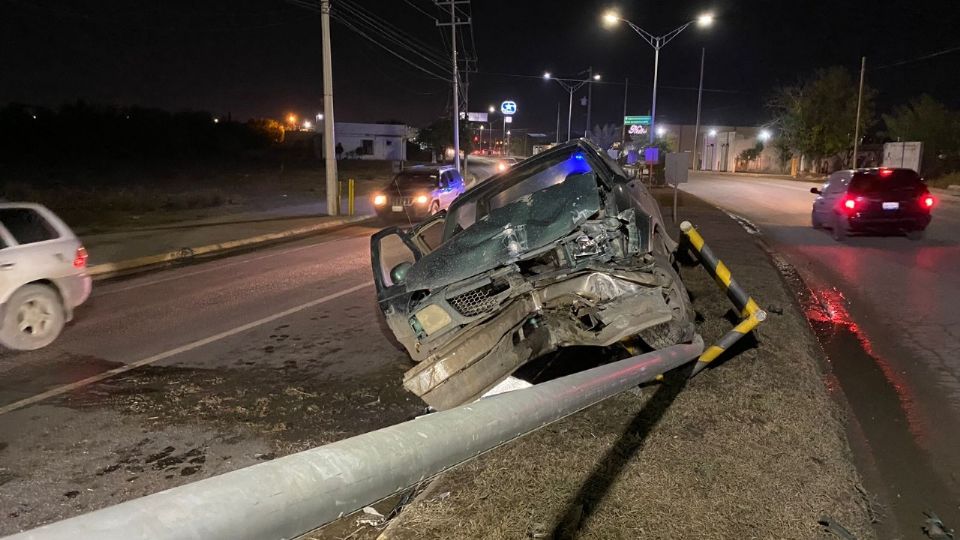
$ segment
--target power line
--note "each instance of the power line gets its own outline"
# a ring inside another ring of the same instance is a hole
[[[927,54],[911,59],[905,60],[884,65],[869,69],[866,71],[871,71],[908,64],[917,62],[940,56],[954,52],[960,51],[960,46],[957,46]]]
[[[343,15],[336,12],[331,13],[332,18],[357,34],[413,67],[437,79],[448,81],[449,75],[446,70],[446,66],[429,57],[420,51],[404,43],[402,35],[399,31],[394,31],[391,35],[391,30],[386,23],[377,24],[375,20],[358,11],[350,11],[349,6]],[[374,35],[383,37],[395,44],[403,45],[408,50],[434,65],[428,68],[405,56],[389,45],[377,39]],[[305,0],[285,0],[290,3],[314,12],[320,12],[319,6]],[[348,3],[341,1],[335,4],[340,7],[346,7]],[[344,15],[353,15],[352,19]],[[437,73],[437,68],[440,68],[441,73]]]

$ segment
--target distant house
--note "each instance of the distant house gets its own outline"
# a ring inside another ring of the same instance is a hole
[[[409,127],[402,124],[380,124],[336,122],[334,127],[335,141],[343,148],[343,153],[340,157],[344,159],[391,160],[399,161],[407,159],[406,150],[406,144]],[[318,144],[318,148],[323,148],[323,144]]]

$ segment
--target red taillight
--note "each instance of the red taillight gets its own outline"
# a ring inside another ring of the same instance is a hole
[[[879,171],[880,176],[883,177],[889,176],[894,172],[893,169],[885,168],[881,168]]]
[[[75,257],[73,261],[73,266],[78,269],[84,269],[87,264],[88,254],[86,249],[82,246],[77,248],[75,253]]]
[[[936,201],[934,197],[930,195],[927,195],[922,198],[921,203],[922,201],[922,206],[927,209],[931,209],[934,205]]]
[[[843,207],[847,212],[852,212],[856,209],[857,203],[855,199],[851,198],[846,198],[843,202]]]

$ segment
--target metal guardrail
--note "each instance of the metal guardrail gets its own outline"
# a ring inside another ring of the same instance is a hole
[[[446,411],[435,413],[393,426],[144,497],[8,537],[8,540],[73,540],[89,538],[98,540],[275,539],[295,537],[396,493],[481,454],[694,360],[703,352],[703,342],[698,336],[694,343],[677,345],[542,383],[529,388],[500,394]]]

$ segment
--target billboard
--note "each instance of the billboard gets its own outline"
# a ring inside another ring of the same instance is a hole
[[[488,122],[488,112],[467,112],[466,115],[466,119],[470,122]]]

